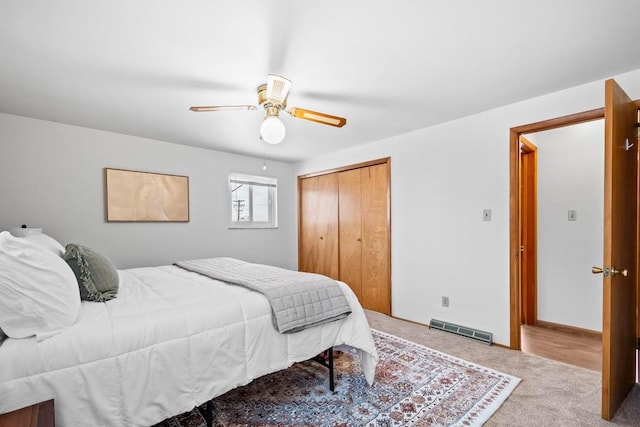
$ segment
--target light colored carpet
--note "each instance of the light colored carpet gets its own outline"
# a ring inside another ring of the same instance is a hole
[[[481,365],[489,367],[522,379],[522,381],[498,411],[487,421],[486,426],[609,426],[613,425],[632,426],[640,426],[640,387],[637,384],[611,422],[603,420],[600,415],[601,401],[601,373],[582,368],[495,346],[489,346],[473,340],[397,319],[375,312],[367,311],[367,316],[371,327]]]

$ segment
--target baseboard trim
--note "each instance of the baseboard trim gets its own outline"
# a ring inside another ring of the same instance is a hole
[[[427,328],[429,328],[429,324],[428,323],[426,324],[408,319],[396,316],[390,315],[391,318],[403,321],[421,326],[423,326]]]
[[[541,320],[536,320],[536,326],[538,327],[545,328],[557,331],[562,332],[588,337],[602,339],[602,332],[587,329],[545,321]]]

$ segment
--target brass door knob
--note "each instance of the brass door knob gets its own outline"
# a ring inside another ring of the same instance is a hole
[[[623,276],[623,277],[627,277],[628,275],[628,271],[627,269],[619,270],[615,269],[615,267],[610,269],[611,268],[604,267],[606,268],[597,267],[593,266],[595,267],[592,267],[592,273],[595,274],[604,274],[605,277],[612,276],[612,277],[619,274]]]

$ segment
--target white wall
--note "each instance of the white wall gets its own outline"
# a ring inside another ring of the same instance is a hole
[[[509,128],[601,107],[604,103],[604,82],[598,81],[577,87],[503,107],[399,136],[378,141],[297,164],[294,172],[298,175],[387,156],[391,156],[392,194],[392,315],[427,324],[432,317],[493,332],[495,342],[509,345]],[[640,98],[640,69],[615,78],[632,98]],[[492,222],[482,222],[482,210],[492,208]],[[450,308],[441,307],[442,295],[450,296]]]
[[[546,321],[598,331],[602,331],[602,277],[591,273],[591,266],[601,266],[603,257],[604,167],[604,120],[600,120],[533,134],[527,136],[538,148],[538,319]],[[576,221],[568,221],[568,210],[577,210]]]
[[[267,161],[268,171],[262,171],[262,159],[230,154],[22,117],[0,114],[0,231],[24,224],[39,227],[62,243],[75,242],[90,246],[106,254],[118,268],[167,264],[178,260],[217,256],[231,256],[295,269],[297,255],[295,178],[290,164]],[[190,223],[106,223],[105,218],[103,171],[105,167],[129,169],[189,176],[190,194]],[[229,171],[269,175],[278,178],[279,228],[270,230],[227,230],[229,211],[227,200],[227,176]]]

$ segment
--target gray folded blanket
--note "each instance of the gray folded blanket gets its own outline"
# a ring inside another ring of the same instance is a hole
[[[265,295],[272,308],[272,317],[274,325],[280,333],[293,333],[309,327],[344,318],[351,313],[351,308],[342,290],[336,281],[320,274],[299,272],[266,265],[250,263],[227,257],[193,260],[176,262],[175,266],[225,282],[246,287]]]

